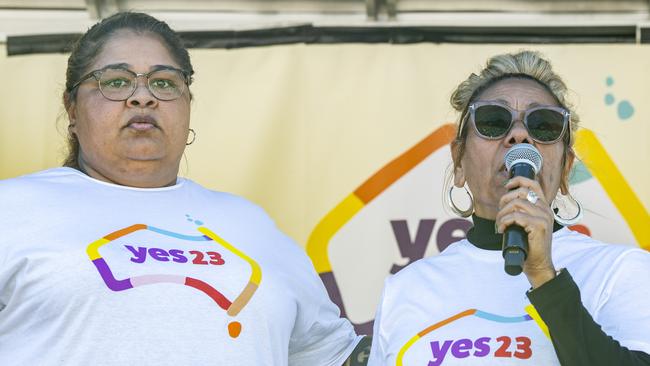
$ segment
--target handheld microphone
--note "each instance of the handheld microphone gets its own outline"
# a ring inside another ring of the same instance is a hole
[[[521,226],[513,224],[507,227],[504,232],[502,246],[502,253],[504,260],[504,269],[507,274],[514,276],[519,275],[522,271],[523,264],[527,257],[528,247],[527,233]],[[511,179],[516,176],[522,176],[533,180],[540,170],[542,165],[542,157],[538,150],[530,144],[525,143],[521,143],[513,146],[504,156],[504,163]]]

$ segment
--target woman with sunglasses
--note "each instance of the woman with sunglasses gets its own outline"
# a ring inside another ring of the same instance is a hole
[[[574,223],[578,215],[568,216],[553,203],[569,196],[568,176],[575,158],[572,147],[578,120],[566,100],[567,88],[548,62],[535,52],[523,52],[493,56],[479,75],[473,74],[459,85],[451,97],[451,104],[460,114],[457,136],[451,145],[453,164],[453,183],[456,189],[465,189],[471,198],[471,208],[462,210],[451,200],[454,211],[464,217],[472,216],[474,223],[466,238],[449,246],[440,254],[414,263],[387,280],[375,320],[373,341],[369,365],[568,365],[573,366],[650,365],[650,254],[640,249],[622,245],[606,245],[562,226]],[[522,275],[512,276],[504,272],[502,239],[505,229],[513,225],[521,226],[529,244]],[[538,150],[544,163],[534,179],[519,176],[509,177],[503,158],[515,145]]]
[[[261,209],[241,198],[207,189],[187,179],[177,177],[184,150],[195,138],[190,126],[192,63],[177,34],[165,23],[143,13],[120,13],[98,22],[81,37],[69,56],[63,100],[69,121],[70,153],[63,167],[0,182],[0,365],[305,365],[341,365],[360,341],[349,322],[340,316],[303,250],[281,233]]]

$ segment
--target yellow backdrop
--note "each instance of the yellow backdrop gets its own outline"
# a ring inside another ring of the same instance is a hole
[[[650,109],[650,47],[635,45],[551,45],[547,46],[422,44],[416,45],[292,45],[229,50],[191,50],[191,56],[196,70],[191,124],[197,133],[196,143],[188,147],[181,174],[210,188],[240,194],[263,206],[284,230],[308,251],[330,291],[341,291],[337,303],[346,302],[350,318],[358,324],[370,321],[383,278],[392,266],[411,262],[400,254],[389,226],[394,221],[406,221],[412,238],[421,219],[450,219],[440,211],[440,184],[449,156],[444,126],[457,118],[447,101],[454,87],[471,73],[478,71],[490,55],[527,48],[543,51],[567,82],[585,130],[577,146],[584,167],[575,187],[588,212],[586,226],[596,238],[648,247],[650,192]],[[0,91],[0,178],[5,179],[61,164],[67,123],[61,105],[67,55],[40,55],[5,57],[6,49],[0,47],[0,75],[4,84]],[[353,268],[371,268],[376,262],[381,264],[360,282],[347,276]],[[375,190],[377,199],[362,196],[373,176],[381,190]],[[385,244],[361,243],[378,230]],[[422,196],[420,207],[398,197]],[[326,276],[338,271],[338,285],[334,287]],[[399,172],[386,175],[392,161]],[[427,249],[427,255],[434,255],[442,247]],[[417,177],[416,183],[392,184]],[[349,298],[358,292],[364,300]],[[400,157],[412,161],[405,166]]]

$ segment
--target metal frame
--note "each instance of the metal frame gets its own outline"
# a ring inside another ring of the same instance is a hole
[[[457,42],[476,43],[489,41],[497,43],[533,42],[621,43],[650,43],[650,0],[359,0],[94,0],[0,0],[0,44],[8,37],[23,41],[18,54],[38,48],[42,52],[65,51],[61,41],[83,32],[96,21],[121,10],[131,9],[145,11],[168,22],[176,30],[190,37],[191,42],[199,47],[243,47],[268,44],[304,42],[317,43],[329,38],[331,43],[351,41],[403,43],[424,42]],[[244,40],[237,43],[231,40],[232,35],[244,36]]]

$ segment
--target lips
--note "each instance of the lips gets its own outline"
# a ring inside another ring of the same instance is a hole
[[[150,130],[155,128],[159,128],[157,121],[153,117],[146,115],[138,115],[140,116],[135,116],[130,119],[124,128],[130,128],[139,131],[145,131]]]

